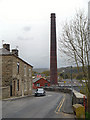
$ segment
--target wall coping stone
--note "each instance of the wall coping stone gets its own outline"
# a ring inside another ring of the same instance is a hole
[[[73,92],[77,99],[78,98],[84,98],[84,95],[86,99],[87,98],[86,95],[83,94],[75,90],[73,90]]]

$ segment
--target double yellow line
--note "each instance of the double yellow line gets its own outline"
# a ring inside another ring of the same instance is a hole
[[[55,112],[57,115],[60,111],[63,104],[65,100],[65,95],[64,95],[62,100],[60,102],[55,111]]]

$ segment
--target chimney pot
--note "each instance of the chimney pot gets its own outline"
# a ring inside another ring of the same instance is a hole
[[[6,50],[10,51],[10,44],[3,44],[3,48],[8,49]]]
[[[18,50],[16,49],[12,49],[12,54],[16,55],[17,57],[18,55]]]

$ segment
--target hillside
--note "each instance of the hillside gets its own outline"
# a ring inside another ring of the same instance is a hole
[[[38,73],[41,73],[45,71],[49,71],[49,69],[47,68],[35,68],[32,70]]]
[[[79,71],[78,73],[77,67],[72,67],[72,78],[81,80],[82,79],[87,79],[87,74],[84,75],[82,71],[82,69],[83,68],[79,67]],[[69,78],[70,80],[71,76],[71,67],[61,67],[63,68],[59,68],[57,69],[58,75],[64,78]],[[47,68],[35,68],[37,69],[33,69],[33,75],[38,74],[44,74],[45,76],[49,76],[50,74],[50,70]]]
[[[71,71],[71,67],[61,67],[63,68],[59,68],[58,67],[57,72],[63,73],[61,72],[65,71],[65,73],[70,73]],[[49,71],[49,68],[35,68],[32,70],[38,73],[41,73],[45,71]],[[78,67],[73,67],[72,69],[72,73],[78,73],[77,68]],[[80,72],[82,72],[82,68],[80,66]]]

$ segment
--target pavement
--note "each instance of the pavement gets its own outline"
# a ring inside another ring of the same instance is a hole
[[[12,97],[8,98],[2,100],[4,101],[10,101],[20,99],[28,97],[33,97],[34,95],[35,90],[33,90],[32,93],[32,95],[27,95],[15,97]]]
[[[75,114],[73,112],[72,103],[72,99],[70,94],[66,94],[65,99],[63,106],[62,112],[69,114]]]
[[[2,112],[3,118],[73,118],[74,120],[74,115],[72,114],[70,114],[71,108],[66,108],[69,106],[70,107],[71,107],[69,103],[67,104],[65,104],[65,102],[70,102],[69,95],[67,94],[62,93],[58,92],[50,92],[46,91],[46,96],[40,97],[31,97],[27,96],[16,98],[12,98],[7,100],[9,101],[2,101]],[[24,99],[19,99],[21,98],[26,98]],[[69,115],[68,113],[69,110]],[[67,106],[65,105],[69,105]],[[17,99],[19,100],[16,100]],[[67,113],[64,113],[65,112]]]
[[[74,120],[74,115],[72,107],[71,97],[70,94],[66,94],[62,97],[61,101],[61,103],[64,98],[65,98],[65,99],[62,105],[61,110],[57,113],[59,114],[56,114],[52,112],[54,110],[52,109],[53,110],[49,112],[48,110],[48,114],[45,116],[49,117],[51,113],[51,116],[55,118],[60,118],[60,117],[64,118],[62,117],[67,118],[73,118],[73,120]],[[13,97],[6,99],[2,100],[5,101],[10,101],[14,102],[12,101],[17,100],[17,103],[20,98],[20,101],[25,101],[23,102],[28,101],[29,99],[29,97],[33,98],[31,100],[30,98],[31,101],[33,99],[34,101],[36,99],[32,96],[34,96],[35,89],[34,91],[33,89],[32,95],[28,95],[17,97]],[[55,104],[51,105],[49,106],[55,106],[53,105]],[[48,97],[50,96],[51,97],[49,94]],[[42,98],[41,98],[41,99],[45,100]],[[28,102],[24,103],[26,104]],[[26,98],[25,100],[23,99]],[[36,109],[38,108],[37,106]],[[44,112],[46,113],[45,110]],[[51,93],[53,93],[52,91]],[[56,94],[58,94],[57,92]],[[37,99],[39,98],[35,98]],[[19,107],[18,109],[20,109]],[[46,110],[47,112],[47,109]]]
[[[65,100],[63,104],[63,107],[62,112],[66,113],[67,114],[73,114],[72,104],[71,99],[71,98],[70,94],[66,94],[65,96]],[[29,97],[33,97],[34,95],[35,90],[33,90],[32,95],[28,95],[16,97],[6,98],[8,99],[3,99],[3,101],[11,101],[20,99]]]
[[[31,97],[35,95],[33,93],[32,95],[28,95],[16,97],[12,97],[5,99],[2,100],[4,101],[10,101],[20,99],[28,97]]]
[[[21,99],[9,101],[10,100],[6,101],[2,101],[2,114],[3,118],[65,118],[65,117],[67,118],[66,114],[61,112],[57,114],[56,114],[55,110],[56,110],[58,105],[62,100],[62,96],[64,96],[64,93],[54,92],[46,92],[46,96],[36,97],[25,97],[25,99]],[[72,117],[69,113],[68,117],[70,118]]]

